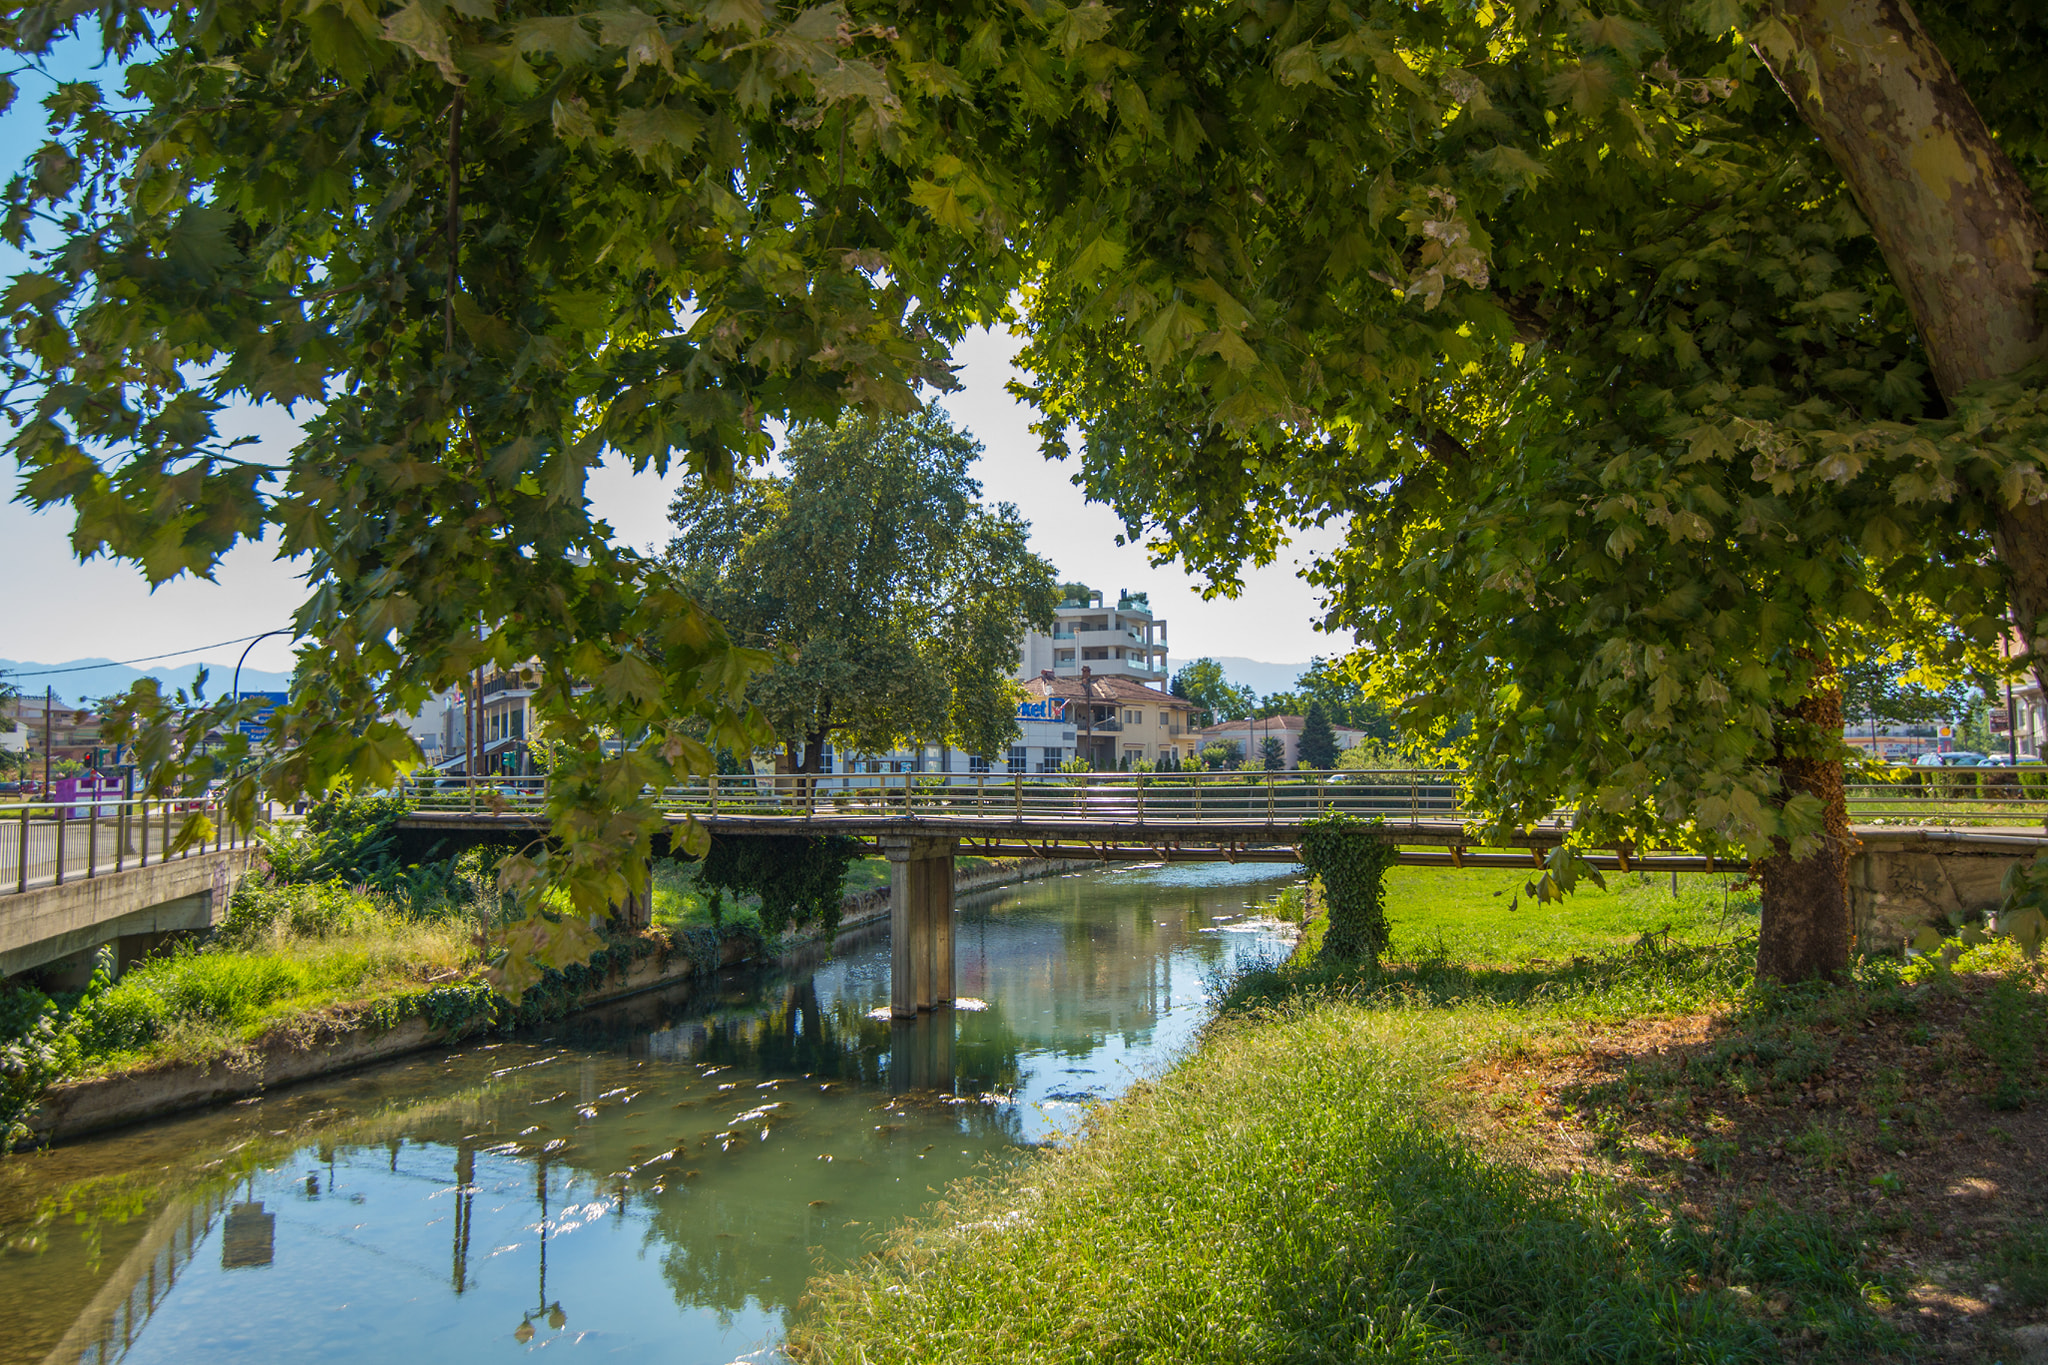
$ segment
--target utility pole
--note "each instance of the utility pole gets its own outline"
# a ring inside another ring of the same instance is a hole
[[[53,688],[46,684],[45,726],[45,751],[43,795],[46,800],[52,796],[52,734]]]
[[[2009,672],[2005,685],[2007,716],[2007,727],[2010,762],[2016,767],[2018,758],[2017,737],[2017,720],[2014,696]],[[2001,651],[2003,656],[2009,658],[2011,653],[2012,637],[2009,631],[2001,640]]]

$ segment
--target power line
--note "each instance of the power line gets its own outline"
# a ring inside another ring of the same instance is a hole
[[[23,671],[0,671],[0,677],[14,678],[40,676],[47,676],[116,667],[125,667],[172,658],[235,644],[254,641],[273,631],[254,635],[132,660],[69,666],[61,668]]]

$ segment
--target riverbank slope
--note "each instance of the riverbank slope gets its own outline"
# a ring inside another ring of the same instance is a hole
[[[1171,1073],[1097,1113],[1075,1142],[1003,1180],[957,1186],[931,1214],[897,1231],[867,1267],[820,1281],[789,1348],[802,1361],[1527,1361],[2028,1359],[2048,1307],[2048,1271],[2028,1115],[1990,1107],[2015,1093],[2040,1094],[2039,1056],[2001,1045],[2004,1029],[2043,1019],[2040,981],[2015,959],[1984,958],[1937,979],[1878,962],[1840,989],[1761,991],[1749,980],[1754,941],[1685,944],[1647,933],[1635,947],[1502,965],[1426,952],[1379,970],[1320,967],[1312,957],[1238,981],[1199,1049]],[[1896,1041],[1919,1024],[1927,1056],[1918,1071],[1893,1066]]]
[[[107,1052],[82,1065],[76,1040],[56,1035],[13,1046],[41,1070],[2,1078],[12,1106],[0,1105],[0,1128],[18,1116],[22,1143],[48,1144],[241,1099],[284,1085],[336,1074],[486,1032],[557,1019],[646,992],[683,989],[725,967],[780,964],[870,928],[889,915],[889,889],[855,867],[835,931],[799,928],[767,941],[751,918],[713,926],[695,920],[613,935],[591,965],[548,974],[515,1010],[494,996],[460,948],[462,937],[415,930],[390,943],[365,944],[344,935],[314,946],[310,968],[297,957],[194,954],[159,966],[137,978],[148,990],[111,989],[84,1003],[90,1029],[109,1035]],[[972,894],[1059,872],[1066,865],[1035,860],[962,860],[955,894]],[[144,1033],[125,1017],[139,1006],[178,1012],[168,1025]]]

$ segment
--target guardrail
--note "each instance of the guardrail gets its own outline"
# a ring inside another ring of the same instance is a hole
[[[914,773],[805,776],[796,774],[723,775],[648,793],[662,808],[678,813],[799,817],[872,814],[906,818],[971,818],[1031,822],[1290,823],[1331,813],[1411,821],[1466,819],[1459,771],[1417,769],[1261,772],[1105,773]],[[1893,783],[1854,783],[1846,790],[1852,820],[1864,824],[2041,827],[2048,819],[2048,767],[2033,769],[1932,770]],[[403,789],[422,810],[536,811],[546,797],[545,778],[448,778]],[[1573,809],[1562,805],[1542,823],[1553,828],[1570,825]]]
[[[216,808],[207,799],[173,799],[81,797],[70,799],[0,805],[0,895],[13,894],[254,844],[269,815],[266,807],[255,830],[236,831],[216,823],[211,838],[179,847],[179,838],[191,814],[212,814]]]
[[[1346,772],[1239,772],[1156,774],[901,773],[810,776],[789,774],[723,775],[649,793],[666,811],[709,815],[810,817],[835,815],[905,818],[975,818],[1030,822],[1289,823],[1339,811],[1362,818],[1457,819],[1460,811],[1457,774],[1429,772]],[[455,779],[408,787],[404,792],[421,810],[535,811],[545,801],[545,779]]]

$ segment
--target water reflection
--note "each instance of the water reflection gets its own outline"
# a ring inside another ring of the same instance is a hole
[[[1243,912],[1289,869],[1179,868],[1061,878],[965,906],[958,934],[961,995],[986,1004],[902,1022],[887,1019],[887,942],[878,935],[793,971],[720,981],[690,998],[639,997],[548,1034],[417,1058],[231,1109],[0,1165],[0,1269],[23,1306],[0,1360],[82,1361],[492,1359],[544,1348],[717,1365],[772,1343],[816,1266],[853,1261],[878,1231],[958,1178],[1072,1125],[1081,1107],[1166,1064],[1199,1027],[1205,975],[1278,942]]]

